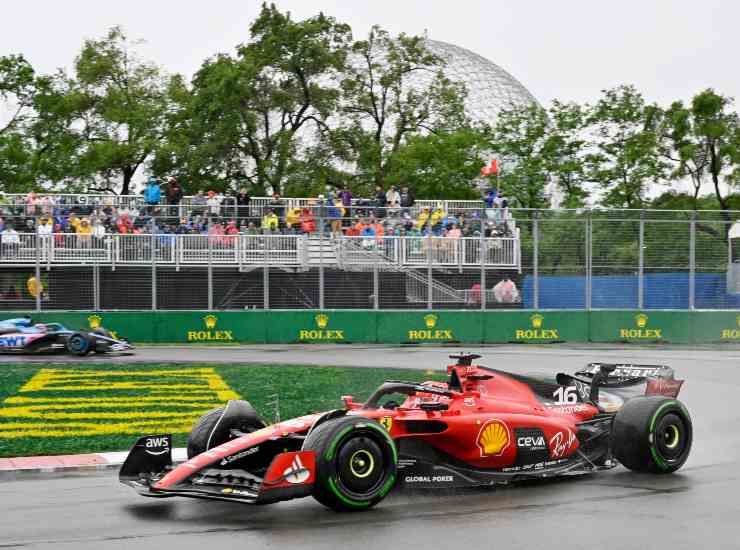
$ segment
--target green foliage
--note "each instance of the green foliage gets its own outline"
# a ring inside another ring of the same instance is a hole
[[[165,116],[169,108],[167,91],[168,79],[158,67],[137,58],[126,36],[120,28],[114,27],[101,40],[87,40],[75,62],[74,78],[65,80],[61,101],[72,102],[65,118],[67,123],[59,138],[74,143],[74,159],[78,169],[75,175],[87,182],[89,186],[116,190],[118,182],[122,182],[121,193],[129,193],[133,176],[153,155],[165,137]]]
[[[476,199],[478,195],[471,183],[480,172],[487,143],[487,138],[483,132],[470,128],[467,128],[452,132],[410,136],[391,158],[387,182],[398,186],[407,185],[412,188],[418,197],[444,197],[448,199]]]
[[[424,162],[422,148],[447,141],[454,135],[458,146],[472,147],[477,144],[464,111],[465,86],[445,78],[441,70],[445,62],[427,50],[421,37],[412,37],[402,34],[394,39],[385,31],[375,25],[366,39],[354,42],[351,47],[352,61],[347,64],[341,83],[342,99],[341,112],[343,116],[328,137],[338,158],[355,166],[357,183],[360,189],[368,189],[375,185],[384,185],[400,178],[409,179],[418,178],[429,186],[429,166],[413,165],[416,159]],[[443,170],[435,176],[440,180],[435,186],[443,186],[451,171],[461,166],[460,159],[447,157],[451,164],[435,163]],[[420,141],[414,139],[438,133],[439,137]],[[464,157],[476,154],[469,149],[459,154]],[[392,173],[394,166],[402,171],[396,175]],[[396,158],[404,147],[410,148]]]
[[[547,112],[538,105],[511,108],[500,113],[492,138],[493,149],[504,161],[498,181],[503,193],[507,196],[515,199],[515,205],[524,208],[542,208],[547,206],[545,188],[550,179],[547,167],[546,145],[548,140],[549,124]]]
[[[288,14],[281,13],[273,6],[263,5],[261,13],[250,28],[252,41],[239,47],[236,56],[220,55],[205,62],[194,78],[192,93],[184,111],[193,119],[184,132],[189,138],[172,157],[185,161],[190,177],[198,183],[214,183],[223,188],[236,181],[239,187],[246,181],[262,192],[269,189],[282,190],[287,176],[306,166],[297,134],[303,129],[321,132],[326,130],[326,120],[335,111],[339,93],[329,82],[343,68],[350,34],[349,27],[321,14],[303,21],[293,21]]]
[[[597,184],[605,193],[601,203],[607,206],[635,208],[644,206],[646,189],[649,185],[661,182],[668,175],[668,164],[659,156],[659,127],[661,112],[657,106],[647,104],[641,94],[632,86],[622,86],[602,92],[603,96],[590,112],[589,123],[598,137],[593,145],[595,152],[587,156],[589,179]]]

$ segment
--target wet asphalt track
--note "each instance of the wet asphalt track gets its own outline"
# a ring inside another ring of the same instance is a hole
[[[677,474],[666,476],[637,475],[620,468],[599,475],[490,490],[467,491],[454,494],[436,492],[394,493],[372,511],[354,514],[335,514],[308,499],[260,507],[181,499],[147,500],[116,482],[114,471],[40,480],[38,476],[0,482],[0,548],[128,549],[277,548],[392,549],[401,547],[475,549],[657,549],[740,549],[740,421],[740,348],[643,348],[612,346],[497,346],[484,349],[485,364],[519,372],[546,372],[569,371],[592,360],[671,364],[688,381],[681,395],[693,416],[695,432],[694,446],[688,464]],[[445,364],[450,348],[306,347],[259,346],[246,348],[213,349],[147,348],[126,361],[203,361],[405,366],[416,368],[437,368]]]

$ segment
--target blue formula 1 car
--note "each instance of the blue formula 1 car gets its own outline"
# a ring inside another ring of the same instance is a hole
[[[32,353],[45,353],[64,352],[78,356],[85,356],[93,352],[102,354],[109,353],[125,354],[135,349],[128,341],[115,337],[108,331],[101,327],[91,331],[77,330],[72,330],[58,323],[34,323],[30,317],[0,320],[0,354],[9,352],[25,354]]]

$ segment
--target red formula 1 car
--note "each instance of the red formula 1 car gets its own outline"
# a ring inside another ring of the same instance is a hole
[[[386,381],[363,403],[355,403],[351,396],[342,397],[346,408],[299,417],[267,427],[247,401],[230,401],[226,407],[206,413],[193,428],[188,441],[188,462],[172,466],[170,434],[139,438],[120,471],[120,480],[147,497],[187,496],[261,504],[311,495],[323,504],[337,510],[362,510],[377,504],[396,486],[447,488],[503,484],[518,480],[589,473],[622,465],[637,472],[670,473],[680,468],[688,458],[692,441],[692,423],[685,406],[676,399],[682,384],[666,366],[594,364],[574,375],[559,374],[555,380],[542,380],[472,365],[478,355],[456,355],[457,363],[448,368],[448,383]]]

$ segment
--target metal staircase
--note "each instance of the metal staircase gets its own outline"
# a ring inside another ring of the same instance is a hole
[[[365,248],[359,240],[340,239],[336,241],[335,257],[340,268],[345,270],[356,271],[371,271],[376,268],[381,271],[388,271],[405,274],[406,295],[408,300],[415,303],[426,303],[428,299],[428,291],[429,279],[426,271],[401,265],[395,257],[395,251],[382,248]],[[456,289],[439,281],[432,279],[432,302],[437,303],[465,303],[465,291]]]

